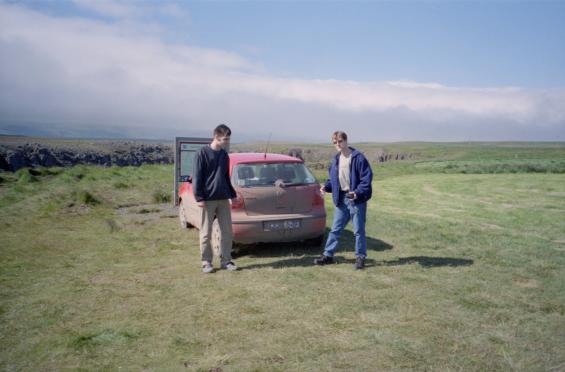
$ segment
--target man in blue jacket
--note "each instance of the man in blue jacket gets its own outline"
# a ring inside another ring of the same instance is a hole
[[[354,267],[359,270],[364,268],[366,255],[366,237],[365,230],[367,202],[372,197],[372,171],[369,163],[362,153],[347,145],[347,133],[340,131],[335,131],[332,136],[333,143],[339,152],[333,159],[329,171],[329,180],[321,188],[321,192],[330,192],[335,206],[334,218],[331,230],[328,236],[323,254],[318,258],[314,260],[314,264],[319,265],[335,263],[334,255],[337,248],[340,235],[351,218],[354,231],[356,261]]]

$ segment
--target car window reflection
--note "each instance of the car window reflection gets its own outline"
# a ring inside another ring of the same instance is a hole
[[[308,169],[301,163],[256,163],[254,164],[240,164],[235,167],[233,180],[235,186],[244,187],[250,187],[273,186],[278,181],[282,181],[286,186],[295,185],[315,184],[315,179]]]

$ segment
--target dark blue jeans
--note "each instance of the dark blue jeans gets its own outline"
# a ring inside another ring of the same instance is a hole
[[[333,257],[337,248],[340,235],[350,219],[352,219],[353,225],[353,231],[355,238],[355,252],[356,256],[366,257],[366,235],[365,231],[367,202],[356,204],[350,199],[340,197],[340,201],[338,205],[335,209],[332,227],[327,239],[324,252],[325,256]]]

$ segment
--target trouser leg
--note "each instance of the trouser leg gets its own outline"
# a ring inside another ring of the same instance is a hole
[[[340,235],[343,230],[348,222],[350,217],[350,214],[348,209],[343,202],[340,202],[338,206],[335,207],[333,220],[332,227],[328,236],[323,254],[329,257],[333,257],[337,248]]]
[[[355,252],[356,256],[366,257],[366,234],[365,230],[366,220],[366,215],[367,203],[354,204],[352,201],[350,206],[352,218],[354,232],[355,242]]]
[[[199,233],[200,250],[201,254],[201,259],[203,262],[206,261],[212,263],[213,257],[213,253],[211,241],[212,230],[212,226],[215,214],[216,204],[218,204],[214,201],[206,201],[205,206],[201,208],[201,225]]]
[[[228,199],[218,201],[218,206],[216,211],[219,225],[220,229],[220,258],[221,264],[225,264],[231,261],[232,257],[231,256],[233,241],[232,223],[231,212],[231,206]]]

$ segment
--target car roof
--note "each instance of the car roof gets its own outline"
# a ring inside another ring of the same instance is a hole
[[[281,154],[267,153],[230,153],[229,155],[231,164],[236,165],[242,163],[303,163],[303,160],[290,156]]]

